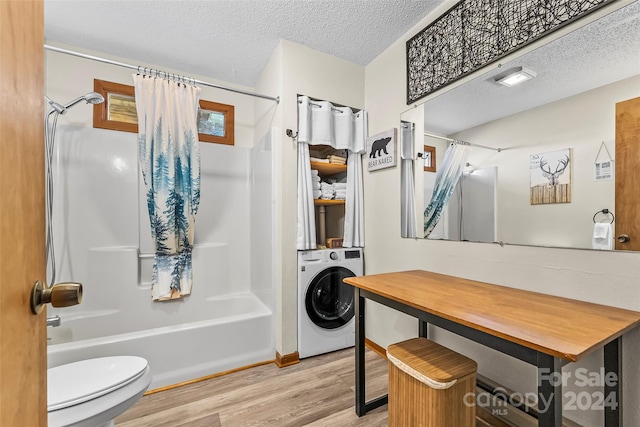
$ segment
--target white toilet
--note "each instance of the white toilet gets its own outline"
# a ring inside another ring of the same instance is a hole
[[[143,358],[132,356],[116,356],[84,360],[48,369],[48,427],[113,427],[115,418],[124,412],[140,399],[151,383],[151,376],[147,361]]]

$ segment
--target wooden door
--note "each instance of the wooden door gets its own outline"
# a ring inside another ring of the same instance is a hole
[[[615,168],[615,233],[616,243],[614,247],[618,250],[629,250],[640,251],[640,119],[640,97],[624,101],[616,104],[616,145]],[[616,238],[624,234],[629,236],[630,241],[621,243]]]
[[[30,310],[30,291],[35,280],[45,280],[44,215],[44,129],[43,123],[44,69],[43,30],[44,23],[43,0],[31,1],[0,1],[0,264],[0,426],[12,427],[17,426],[39,427],[47,425],[46,396],[46,338],[45,313],[35,317]]]

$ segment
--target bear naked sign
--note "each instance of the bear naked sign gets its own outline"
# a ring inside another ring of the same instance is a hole
[[[367,139],[367,151],[368,157],[367,161],[368,167],[368,171],[378,170],[384,168],[396,166],[396,128],[394,128],[376,135],[372,136]]]

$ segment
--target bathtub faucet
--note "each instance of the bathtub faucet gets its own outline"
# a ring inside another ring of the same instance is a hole
[[[55,327],[59,327],[61,324],[61,319],[59,315],[57,315],[55,316],[46,318],[46,326],[48,327],[50,326]]]

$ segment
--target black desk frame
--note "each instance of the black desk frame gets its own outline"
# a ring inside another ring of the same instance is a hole
[[[549,381],[555,375],[561,375],[561,367],[571,361],[547,354],[536,350],[440,317],[366,290],[354,287],[355,317],[355,375],[356,379],[355,394],[355,407],[357,416],[363,416],[369,411],[388,403],[388,395],[383,395],[366,403],[365,394],[365,299],[369,299],[417,318],[419,322],[419,336],[427,338],[428,324],[434,325],[536,366],[538,370],[538,394],[540,401],[550,402],[548,411],[538,413],[538,427],[562,427],[562,386]],[[605,405],[604,427],[622,427],[621,362],[622,349],[620,336],[604,346],[604,364],[605,372],[615,374],[618,381],[612,386],[605,385],[604,395],[609,396],[611,392],[617,397],[616,401],[618,405],[614,408]]]

